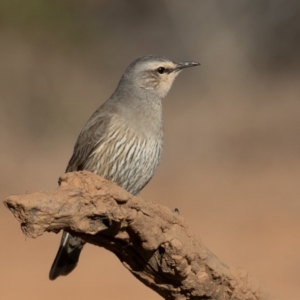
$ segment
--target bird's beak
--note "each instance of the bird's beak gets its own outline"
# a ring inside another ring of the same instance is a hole
[[[182,62],[176,63],[176,66],[174,70],[177,71],[179,71],[185,68],[187,68],[197,66],[201,64],[197,62],[191,62],[187,61],[189,62]]]

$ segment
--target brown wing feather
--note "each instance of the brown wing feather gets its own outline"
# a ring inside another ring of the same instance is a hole
[[[70,160],[66,169],[66,172],[70,172],[83,170],[86,161],[90,155],[95,149],[103,140],[105,136],[105,132],[111,119],[110,115],[98,115],[95,119],[94,114],[89,120],[80,134],[74,147],[73,155]]]

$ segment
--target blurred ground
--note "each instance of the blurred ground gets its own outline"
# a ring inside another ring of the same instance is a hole
[[[294,1],[237,1],[171,1],[150,2],[142,1],[67,1],[33,0],[22,2],[4,0],[0,5],[0,131],[1,199],[5,199],[8,195],[55,188],[59,177],[64,171],[79,131],[93,111],[110,96],[124,70],[131,61],[139,56],[151,54],[164,55],[176,60],[193,60],[201,62],[202,66],[180,74],[164,104],[165,120],[165,149],[162,162],[155,177],[140,196],[178,209],[208,248],[228,264],[245,268],[258,280],[284,299],[298,299],[300,274],[300,183],[300,127],[299,42],[300,22],[298,16],[300,5]],[[110,253],[87,245],[76,271],[51,283],[48,279],[48,272],[57,249],[60,237],[49,233],[35,240],[25,239],[9,211],[0,206],[1,219],[0,240],[0,263],[1,299],[111,299],[161,299],[130,275]]]

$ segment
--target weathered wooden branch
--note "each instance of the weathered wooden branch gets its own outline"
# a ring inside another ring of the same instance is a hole
[[[229,299],[242,300],[276,300],[262,286],[252,280],[245,270],[237,269],[225,265],[196,238],[190,230],[182,217],[174,213],[168,208],[160,206],[153,202],[144,201],[142,198],[133,196],[114,184],[92,173],[84,171],[64,174],[59,181],[60,187],[53,191],[11,196],[4,202],[7,207],[21,223],[22,231],[29,237],[35,238],[47,231],[52,232],[57,232],[63,229],[79,236],[87,242],[104,248],[116,254],[124,266],[138,279],[166,299],[204,299],[225,300]]]

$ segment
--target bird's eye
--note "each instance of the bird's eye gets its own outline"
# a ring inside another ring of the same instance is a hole
[[[163,67],[159,67],[157,70],[158,73],[163,74],[165,73],[166,69]]]

